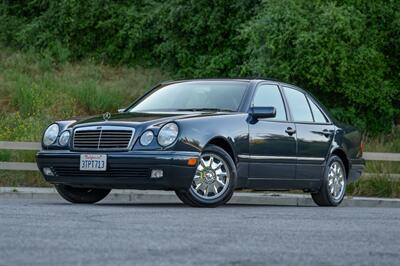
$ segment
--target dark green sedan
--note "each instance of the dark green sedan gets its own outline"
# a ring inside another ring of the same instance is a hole
[[[152,189],[173,190],[182,201],[191,206],[212,207],[227,203],[236,189],[279,190],[302,190],[311,194],[316,204],[323,206],[337,206],[343,201],[347,184],[360,176],[364,167],[362,155],[361,133],[354,127],[337,122],[313,96],[296,86],[271,80],[217,79],[213,80],[190,80],[162,83],[152,89],[128,107],[114,114],[107,113],[99,116],[58,121],[49,126],[43,136],[42,149],[37,155],[37,164],[45,179],[54,185],[62,197],[73,203],[94,203],[106,197],[111,189]]]

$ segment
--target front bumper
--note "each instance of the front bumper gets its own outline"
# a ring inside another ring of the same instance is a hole
[[[187,161],[191,158],[199,159],[200,153],[194,152],[158,151],[105,152],[100,154],[107,154],[107,171],[80,171],[80,155],[87,152],[78,152],[54,150],[44,150],[37,153],[36,157],[37,165],[45,179],[49,182],[55,184],[65,184],[80,187],[107,188],[158,189],[164,189],[169,190],[186,188],[190,187],[197,166],[188,166]],[[159,178],[150,178],[151,169],[159,169],[163,170],[163,177]],[[42,171],[46,166],[53,171],[54,175],[47,175]]]

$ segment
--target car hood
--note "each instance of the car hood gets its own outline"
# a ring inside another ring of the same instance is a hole
[[[87,125],[102,125],[106,124],[117,125],[125,125],[150,124],[150,123],[155,125],[159,124],[163,124],[167,122],[179,119],[184,119],[196,117],[201,117],[215,115],[222,115],[225,113],[207,112],[194,112],[189,113],[185,112],[169,113],[158,113],[149,112],[145,113],[115,113],[110,115],[107,120],[104,115],[95,116],[82,118],[75,118],[74,123],[69,124],[69,127],[73,127]]]

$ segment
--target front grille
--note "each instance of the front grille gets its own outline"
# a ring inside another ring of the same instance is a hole
[[[91,127],[79,128],[75,129],[74,133],[73,142],[73,148],[76,150],[88,150],[92,151],[97,150],[126,150],[129,148],[134,135],[135,129],[126,127],[120,127],[106,126],[98,127]]]

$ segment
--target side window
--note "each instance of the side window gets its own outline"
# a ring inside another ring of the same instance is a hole
[[[266,84],[264,85],[260,85],[256,90],[253,101],[253,106],[258,107],[271,107],[271,106],[275,107],[276,111],[276,117],[274,118],[268,118],[274,120],[286,121],[287,120],[286,113],[284,105],[281,94],[278,87],[279,86]]]
[[[318,106],[308,97],[309,102],[312,110],[313,116],[314,114],[314,119],[316,123],[327,123],[328,121],[325,116],[320,110]]]
[[[288,101],[289,106],[294,120],[296,122],[313,122],[313,118],[309,105],[305,96],[304,93],[301,92],[297,90],[286,87],[284,87],[285,94]]]

